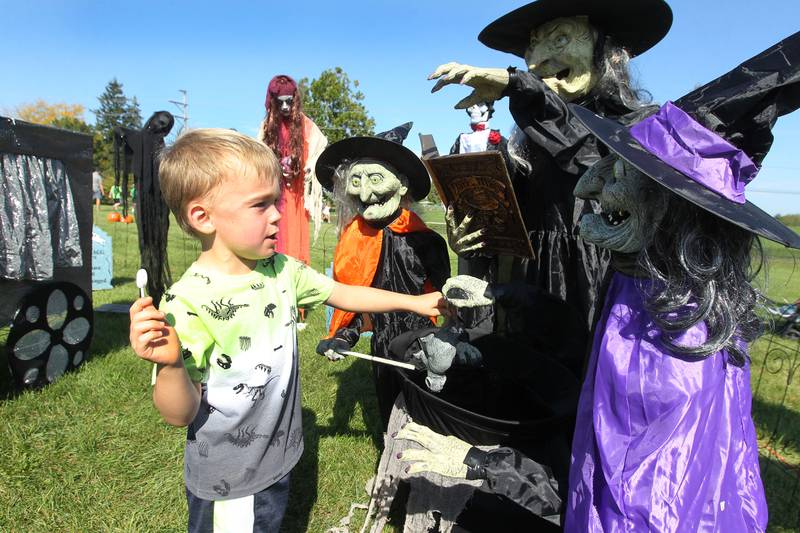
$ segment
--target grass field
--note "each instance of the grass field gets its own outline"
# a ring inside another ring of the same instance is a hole
[[[127,344],[128,316],[96,313],[92,356],[81,368],[42,390],[18,394],[11,392],[5,363],[0,368],[0,531],[38,532],[153,531],[185,531],[185,502],[182,478],[182,452],[186,430],[166,426],[151,404],[150,365],[136,358]],[[324,332],[325,310],[317,310],[308,315],[308,328],[300,334],[305,453],[293,476],[292,492],[284,531],[322,531],[337,524],[348,511],[351,502],[365,502],[364,482],[373,474],[378,460],[379,424],[369,363],[351,358],[333,364],[313,352]],[[796,383],[791,383],[792,372],[777,371],[760,373],[767,348],[764,340],[753,346],[753,381],[762,376],[754,410],[762,441],[771,443],[790,464],[800,464],[800,402]],[[115,260],[114,290],[94,292],[94,305],[131,302],[137,294],[133,278],[138,265],[136,226],[107,223],[105,207],[96,222],[114,238]],[[767,294],[777,301],[799,297],[798,255],[767,244],[769,283]],[[791,496],[791,480],[776,465],[774,477],[767,476],[773,529],[786,532],[796,526],[797,494]],[[176,280],[198,253],[195,244],[172,227],[169,248],[173,276]],[[312,264],[317,270],[331,262],[335,241],[335,228],[326,224],[312,252]],[[782,432],[778,440],[768,438],[779,417]],[[431,222],[441,222],[440,211],[431,211],[422,216]],[[366,341],[356,348],[367,352]],[[764,461],[776,461],[774,454]]]

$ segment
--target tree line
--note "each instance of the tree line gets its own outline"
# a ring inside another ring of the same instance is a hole
[[[81,104],[49,103],[40,99],[32,103],[19,105],[12,111],[15,116],[26,121],[93,135],[94,167],[110,182],[113,176],[113,132],[116,127],[142,128],[142,114],[137,98],[125,96],[122,82],[113,77],[98,98],[98,108],[89,110],[95,115],[95,124],[87,123],[84,116],[85,108]],[[298,84],[305,114],[315,122],[331,143],[353,136],[374,135],[375,121],[370,115],[364,103],[365,96],[359,88],[359,80],[351,80],[343,68],[335,67],[323,71],[316,79],[302,78]],[[438,198],[433,188],[429,199],[438,202]]]

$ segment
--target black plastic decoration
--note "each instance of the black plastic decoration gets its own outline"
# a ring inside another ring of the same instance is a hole
[[[93,313],[91,300],[78,286],[67,282],[54,282],[41,285],[21,299],[12,323],[6,345],[8,365],[16,385],[21,388],[35,388],[53,382],[66,372],[80,366],[86,358],[93,333]]]

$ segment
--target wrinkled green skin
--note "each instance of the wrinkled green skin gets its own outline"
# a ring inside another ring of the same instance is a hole
[[[586,241],[615,252],[630,254],[638,253],[649,243],[656,229],[665,215],[668,196],[662,191],[657,183],[617,156],[612,154],[603,158],[584,173],[578,182],[573,194],[580,198],[597,200],[601,207],[601,214],[584,214],[580,221],[580,236]],[[620,210],[629,215],[617,225],[611,224],[605,214],[619,212]]]
[[[391,166],[381,161],[370,159],[363,159],[354,164],[347,179],[346,194],[352,198],[357,208],[358,213],[366,220],[374,223],[388,220],[399,210],[402,199],[409,191],[404,179]]]
[[[597,39],[597,32],[589,23],[587,17],[582,17],[559,18],[546,23],[534,29],[531,33],[531,39],[529,47],[525,54],[525,59],[528,70],[538,76],[560,97],[568,103],[588,94],[597,82],[597,74],[593,65],[594,46]],[[568,69],[568,75],[560,79],[555,74]]]
[[[532,30],[530,44],[525,53],[525,60],[528,70],[539,77],[564,101],[571,102],[588,94],[595,86],[599,75],[593,65],[594,48],[598,33],[590,24],[586,16],[554,19]],[[506,69],[482,68],[456,63],[448,63],[439,67],[428,79],[439,79],[431,92],[435,92],[450,84],[468,85],[474,89],[470,95],[460,101],[455,107],[459,109],[487,101],[499,100],[509,81],[509,75]],[[459,255],[480,255],[485,244],[481,239],[484,232],[471,226],[472,217],[468,215],[462,220],[457,222],[449,211],[446,215],[449,246]],[[566,71],[567,76],[556,76]]]

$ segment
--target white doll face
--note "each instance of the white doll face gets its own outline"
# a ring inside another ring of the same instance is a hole
[[[477,124],[489,121],[489,107],[484,103],[473,105],[467,108],[467,112],[470,117],[470,124]]]
[[[294,98],[292,95],[283,95],[277,97],[279,105],[279,111],[282,116],[287,117],[291,114],[292,107]]]
[[[596,82],[597,75],[593,67],[593,58],[595,43],[597,39],[597,31],[590,25],[587,17],[571,17],[552,20],[532,30],[530,44],[524,55],[529,71],[537,75],[556,93],[566,102],[575,100],[589,93]]]
[[[613,251],[624,253],[636,253],[646,247],[664,216],[666,211],[667,197],[660,189],[658,184],[631,165],[614,154],[601,159],[581,176],[574,191],[575,197],[598,200],[601,207],[601,214],[584,214],[580,221],[580,236],[586,241]]]
[[[398,173],[389,165],[380,161],[369,159],[364,159],[353,165],[347,179],[346,194],[352,198],[360,215],[367,221],[377,221],[384,220],[392,216],[399,208],[402,199],[408,191],[408,187],[404,183]]]

